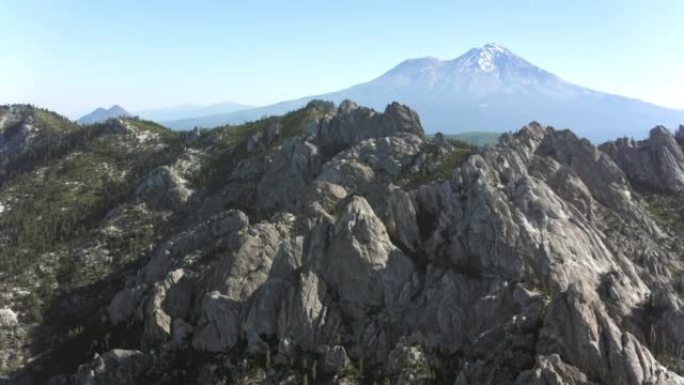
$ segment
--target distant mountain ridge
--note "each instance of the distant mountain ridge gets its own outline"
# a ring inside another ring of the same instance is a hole
[[[617,136],[645,137],[648,132],[643,128],[659,125],[676,127],[684,121],[684,112],[633,99],[601,92],[573,84],[532,64],[501,45],[489,44],[475,48],[450,61],[431,57],[406,60],[374,80],[332,93],[312,96],[247,110],[192,119],[163,122],[173,129],[187,129],[197,126],[209,127],[228,123],[233,124],[279,114],[303,106],[312,99],[323,99],[339,103],[343,100],[350,99],[380,110],[393,100],[409,105],[420,114],[423,124],[429,132],[440,131],[451,134],[472,131],[486,131],[501,132],[534,120],[544,121],[559,128],[571,127],[580,135],[597,142]]]
[[[457,134],[448,135],[445,137],[458,140],[477,146],[493,145],[497,143],[501,134],[493,132],[475,131],[465,132]]]
[[[128,117],[132,115],[122,107],[118,105],[114,105],[108,109],[106,109],[101,107],[96,109],[92,112],[78,119],[76,123],[83,124],[92,124],[96,123],[103,122],[109,119],[121,117]]]
[[[229,101],[217,103],[207,105],[182,105],[170,107],[158,108],[135,111],[134,114],[146,119],[158,121],[177,120],[213,115],[230,113],[251,108],[254,108],[254,106]]]

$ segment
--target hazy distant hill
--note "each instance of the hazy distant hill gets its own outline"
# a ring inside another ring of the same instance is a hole
[[[260,108],[247,108],[249,109],[240,110],[230,113],[215,114],[203,116],[197,115],[187,118],[175,120],[156,120],[165,126],[177,130],[184,130],[191,129],[195,127],[211,128],[224,125],[228,123],[235,124],[239,124],[259,119],[264,116],[269,116],[277,114],[284,114],[290,110],[285,110],[277,109],[278,112],[267,113],[259,114]],[[306,105],[308,101],[302,102],[302,106]]]
[[[96,123],[103,122],[109,119],[120,117],[127,117],[132,115],[119,105],[115,105],[107,109],[101,107],[96,109],[92,112],[84,116],[77,120],[78,123],[83,124],[91,124]]]
[[[571,127],[580,135],[595,141],[601,141],[617,136],[645,137],[649,126],[664,125],[673,128],[684,121],[684,111],[664,108],[642,101],[596,91],[570,83],[534,65],[501,46],[494,44],[488,44],[480,48],[475,48],[452,60],[443,60],[432,57],[406,60],[374,80],[339,91],[242,111],[174,122],[165,122],[168,126],[178,129],[186,129],[195,126],[207,127],[228,123],[238,123],[284,112],[304,106],[310,99],[324,99],[338,102],[347,98],[378,109],[395,100],[417,109],[428,132],[456,133],[470,131],[502,131],[525,124],[533,120],[543,121],[559,128]]]
[[[135,111],[134,114],[146,119],[158,121],[163,121],[178,120],[192,118],[230,113],[246,109],[253,108],[254,106],[247,105],[228,101],[209,105],[181,105],[172,107],[151,109]]]
[[[467,143],[472,144],[478,146],[483,146],[489,144],[493,144],[497,143],[499,138],[501,134],[494,132],[472,131],[474,132],[463,132],[463,133],[447,135],[448,138],[458,139]]]

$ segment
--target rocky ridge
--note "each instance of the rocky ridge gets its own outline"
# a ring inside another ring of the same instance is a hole
[[[681,144],[664,128],[655,128],[644,142],[620,140],[597,147],[566,130],[560,131],[534,123],[500,138],[499,144],[476,151],[438,137],[426,139],[417,115],[406,106],[391,103],[382,114],[346,101],[337,108],[319,101],[308,106],[316,116],[291,135],[288,121],[265,121],[225,148],[220,146],[220,131],[191,139],[172,161],[151,170],[136,182],[123,202],[109,212],[100,227],[114,226],[132,207],[169,213],[169,227],[141,253],[139,264],[114,285],[89,330],[106,331],[89,341],[96,345],[94,358],[69,372],[51,371],[49,384],[275,383],[510,384],[680,384],[684,338],[684,267],[680,236],[653,214],[645,185],[680,204],[684,161]],[[20,383],[32,383],[40,370],[29,364],[14,377]],[[220,154],[221,168],[206,174],[212,153]],[[211,182],[193,179],[194,175],[210,175]]]

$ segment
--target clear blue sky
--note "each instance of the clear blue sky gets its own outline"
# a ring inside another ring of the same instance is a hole
[[[684,1],[679,0],[467,1],[389,1],[367,0],[327,1],[147,1],[3,0],[0,13],[0,103],[29,102],[69,114],[118,103],[130,110],[190,103],[202,104],[229,100],[258,105],[313,94],[332,91],[372,79],[407,58],[429,56],[450,59],[473,47],[496,41],[526,59],[574,83],[674,107],[684,107]]]

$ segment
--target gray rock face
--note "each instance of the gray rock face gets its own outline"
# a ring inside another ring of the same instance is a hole
[[[139,378],[151,363],[148,357],[138,351],[131,351],[115,349],[101,355],[97,355],[93,361],[80,367],[75,377],[75,384],[82,385],[127,385],[137,383]]]
[[[269,383],[300,383],[325,379],[337,384],[386,379],[396,384],[589,384],[680,385],[684,379],[664,366],[664,358],[680,359],[684,342],[684,306],[676,280],[684,267],[674,243],[681,235],[667,233],[648,211],[635,180],[661,187],[670,194],[678,189],[678,170],[684,170],[684,158],[675,138],[660,129],[653,131],[649,140],[633,146],[621,141],[598,148],[570,133],[532,123],[514,134],[503,135],[498,145],[481,149],[434,179],[413,183],[422,171],[451,159],[459,147],[440,136],[434,141],[423,136],[418,117],[406,107],[394,103],[380,114],[347,101],[301,135],[280,140],[285,127],[274,125],[239,142],[240,159],[221,177],[224,184],[211,191],[198,190],[189,200],[170,169],[161,169],[143,181],[136,197],[148,203],[156,196],[174,196],[167,208],[180,216],[171,234],[152,248],[144,265],[111,301],[106,313],[109,324],[140,330],[142,356],[156,359],[152,374],[170,370],[174,358],[192,352],[209,361],[200,364],[208,378],[248,379]],[[129,368],[129,356],[117,358],[113,367],[101,357],[96,366]],[[111,372],[92,369],[92,379]],[[121,374],[137,373],[138,363]]]
[[[325,353],[324,364],[324,369],[328,372],[337,372],[341,370],[350,365],[351,362],[343,346],[336,345],[327,349]]]
[[[636,142],[630,139],[619,139],[614,142],[609,142],[601,146],[601,150],[607,153],[625,172],[633,183],[645,185],[650,188],[662,191],[681,192],[684,188],[684,154],[682,150],[682,132],[681,127],[677,134],[677,140],[666,128],[658,126],[650,131],[649,139]]]
[[[337,292],[342,303],[348,302],[355,307],[390,307],[396,302],[403,287],[410,279],[413,270],[412,261],[391,243],[383,223],[375,214],[365,199],[354,195],[346,206],[338,221],[331,230],[331,241],[327,248],[327,255],[323,257],[321,263],[324,276],[329,283]]]
[[[29,106],[2,106],[0,109],[0,179],[5,173],[5,167],[15,158],[29,151],[34,143],[38,138],[40,128],[35,125],[35,118]]]
[[[632,334],[620,330],[616,323],[609,317],[592,289],[577,285],[571,287],[567,292],[556,298],[549,308],[538,342],[538,348],[542,353],[547,352],[559,353],[566,360],[572,363],[593,378],[600,378],[607,383],[626,384],[681,384],[682,378],[668,372]]]
[[[345,180],[362,188],[366,179],[375,177],[374,168],[383,177],[387,172],[393,178],[416,151],[422,140],[423,130],[417,115],[407,107],[396,103],[389,105],[383,114],[347,101],[333,113],[328,114],[316,124],[312,125],[308,134],[294,140],[285,140],[278,146],[278,150],[254,157],[249,157],[239,162],[227,178],[226,185],[221,193],[207,200],[204,207],[223,206],[240,207],[264,215],[279,211],[292,211],[310,203],[312,182],[319,180],[337,184],[336,180]],[[280,130],[276,125],[247,138],[244,145],[248,153],[272,146]],[[336,154],[337,163],[325,168],[325,164]],[[372,141],[363,144],[358,143],[367,139]],[[344,169],[337,170],[341,163]]]
[[[10,328],[16,326],[18,321],[17,320],[17,315],[15,312],[8,308],[2,308],[4,309],[0,309],[0,327],[6,328]]]
[[[216,352],[225,351],[233,347],[237,344],[240,330],[240,309],[239,304],[235,304],[229,297],[218,292],[214,291],[206,295],[202,307],[203,311],[198,331],[195,335],[193,341],[193,346],[197,349],[212,352]]]
[[[681,287],[677,293],[669,290],[661,290],[653,293],[651,300],[652,309],[655,314],[654,321],[649,330],[651,344],[661,352],[666,352],[675,357],[681,357],[684,352],[684,329],[681,327],[684,322],[684,304],[681,293]]]
[[[365,140],[352,147],[339,153],[323,166],[321,171],[316,180],[342,186],[349,192],[362,195],[376,207],[383,207],[389,192],[389,184],[399,177],[404,169],[412,164],[415,158],[419,153],[424,140],[420,136],[409,134],[401,134],[390,137]]]
[[[680,145],[684,145],[684,125],[680,125],[678,129],[675,134],[675,139]]]
[[[260,211],[270,211],[280,208],[288,208],[295,207],[300,203],[308,185],[312,182],[314,176],[320,173],[323,162],[323,158],[316,145],[307,141],[300,143],[289,143],[285,145],[282,151],[268,162],[274,165],[270,170],[266,171],[256,186],[256,204]]]
[[[148,203],[151,207],[161,207],[176,208],[185,204],[193,192],[186,187],[186,181],[169,167],[164,166],[153,171],[135,190],[135,195]]]
[[[226,252],[218,253],[211,270],[198,273],[193,297],[201,298],[185,321],[191,322],[193,348],[209,352],[229,352],[245,341],[250,352],[264,352],[273,338],[289,346],[278,356],[285,362],[299,351],[317,351],[321,345],[336,346],[325,353],[325,370],[334,371],[349,364],[348,351],[385,366],[400,384],[428,381],[435,376],[427,357],[437,351],[463,355],[465,362],[455,377],[455,384],[501,383],[568,384],[612,383],[629,384],[678,384],[682,379],[662,366],[641,339],[623,326],[650,297],[652,277],[630,258],[633,249],[648,250],[666,261],[672,256],[656,243],[663,234],[634,194],[623,170],[605,153],[566,131],[557,132],[534,123],[513,135],[504,135],[500,144],[471,157],[449,180],[406,190],[393,183],[421,152],[422,137],[400,132],[386,138],[344,137],[340,127],[375,116],[348,103],[338,111],[345,119],[325,122],[316,135],[330,136],[324,146],[362,140],[326,161],[309,141],[303,159],[317,159],[315,168],[274,165],[274,170],[295,170],[310,183],[302,205],[289,205],[296,213],[273,217],[275,222],[233,227],[221,235]],[[166,277],[152,286],[145,313],[146,335],[170,339],[169,317],[164,317],[163,293],[175,280]],[[668,338],[681,339],[682,314],[679,301],[661,299],[658,324]],[[630,223],[630,248],[605,234],[606,220]],[[314,212],[318,219],[305,227],[304,236],[291,235],[297,216]],[[491,360],[509,355],[519,357],[504,367]],[[344,346],[334,344],[338,334],[348,341]],[[152,261],[146,270],[160,268]],[[295,146],[281,149],[286,155]]]
[[[314,132],[315,138],[326,153],[348,147],[365,139],[386,137],[403,132],[422,136],[423,130],[418,115],[407,107],[396,102],[388,105],[383,114],[379,114],[368,108],[360,107],[351,101],[347,100],[340,104],[337,114],[330,116],[319,123]]]
[[[427,364],[424,354],[420,349],[414,346],[405,346],[400,343],[390,352],[388,365],[388,369],[393,372],[397,373],[407,368],[419,366]]]
[[[576,368],[563,362],[559,355],[554,354],[549,356],[538,356],[535,369],[524,372],[517,378],[516,385],[530,384],[533,385],[589,385],[595,383],[588,379],[586,375]]]
[[[170,338],[172,333],[171,324],[171,316],[164,308],[165,302],[168,302],[169,296],[169,290],[176,285],[183,279],[184,272],[181,268],[172,272],[162,281],[155,284],[145,306],[144,315],[145,319],[144,328],[146,337],[153,342],[162,342]],[[182,304],[179,306],[175,306],[174,310],[184,307]],[[174,308],[171,304],[166,303],[167,308]]]

